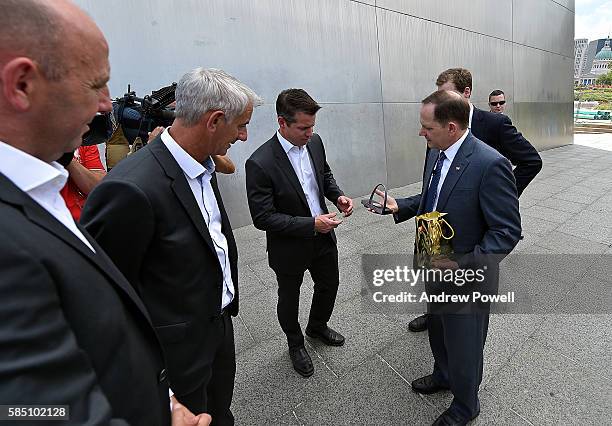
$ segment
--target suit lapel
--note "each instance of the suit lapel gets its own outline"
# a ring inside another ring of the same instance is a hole
[[[319,190],[320,199],[323,200],[324,198],[324,191],[323,172],[320,168],[320,166],[325,163],[325,159],[319,156],[320,151],[317,147],[312,144],[311,140],[306,146],[308,152],[311,159],[311,164],[313,168],[313,171],[315,174]],[[319,138],[319,143],[323,144],[317,134],[313,136]]]
[[[212,252],[216,255],[216,251],[214,247],[213,242],[199,207],[195,199],[192,191],[182,170],[174,158],[161,141],[161,137],[148,144],[152,153],[156,158],[164,170],[168,178],[172,181],[170,187],[190,218],[193,224],[200,234]]]
[[[143,314],[150,323],[148,314],[140,299],[131,286],[108,257],[103,250],[87,232],[77,224],[78,228],[96,251],[96,254],[88,247],[70,230],[30,197],[18,188],[4,176],[0,174],[0,197],[9,203],[20,207],[26,217],[33,223],[42,228],[71,247],[97,267],[103,273],[107,276],[114,285],[121,289]]]
[[[418,210],[419,214],[422,213],[425,207],[426,196],[433,171],[439,153],[439,149],[427,149],[426,154],[426,158],[424,172],[424,177],[422,185],[421,198],[419,208]]]
[[[299,197],[305,207],[309,210],[309,207],[302,187],[290,161],[282,146],[275,135],[272,139],[272,148],[274,152],[275,157],[277,158],[279,167],[287,177],[290,183],[298,194]]]
[[[450,194],[467,167],[470,161],[468,157],[470,156],[473,150],[473,137],[469,132],[468,135],[462,144],[450,166],[439,194],[436,210],[443,211]]]

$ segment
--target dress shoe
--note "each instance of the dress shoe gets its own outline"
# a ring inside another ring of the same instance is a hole
[[[289,350],[289,354],[294,368],[301,376],[306,377],[310,377],[314,372],[314,367],[311,359],[309,355],[304,346],[302,346],[297,348]]]
[[[417,317],[411,321],[409,322],[408,327],[411,332],[421,332],[426,330],[427,328],[427,314],[423,314],[423,315]]]
[[[459,416],[455,413],[448,409],[447,409],[435,420],[432,426],[463,426],[468,424],[472,420],[476,418],[479,414],[479,411],[473,418],[463,418]]]
[[[307,327],[305,331],[307,336],[312,338],[316,338],[320,340],[327,345],[332,346],[340,346],[344,345],[345,339],[341,334],[332,329],[328,327],[320,331],[314,330]]]
[[[428,375],[412,381],[411,385],[413,390],[419,393],[424,394],[430,394],[438,392],[444,390],[449,390],[448,386],[440,384],[434,379],[433,375]]]

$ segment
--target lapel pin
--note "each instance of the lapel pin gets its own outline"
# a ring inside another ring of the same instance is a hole
[[[456,170],[460,170],[460,166],[456,166]]]

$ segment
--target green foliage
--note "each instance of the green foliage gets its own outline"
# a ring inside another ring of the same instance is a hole
[[[612,88],[587,88],[579,87],[574,89],[574,100],[583,102],[586,101],[597,101],[601,104],[612,104]],[[609,108],[597,108],[600,109],[611,109]]]
[[[596,84],[601,85],[612,85],[612,70],[611,70],[607,73],[602,75],[597,78],[596,83]]]

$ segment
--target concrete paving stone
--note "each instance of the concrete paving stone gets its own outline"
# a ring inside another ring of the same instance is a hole
[[[239,261],[249,263],[253,263],[266,258],[266,239],[264,233],[261,237],[247,240],[237,240],[238,251],[238,255]]]
[[[535,205],[529,208],[521,209],[521,216],[530,216],[540,218],[551,222],[555,222],[562,223],[574,216],[570,213],[566,212],[557,210],[552,208]]]
[[[277,283],[276,276],[273,270],[269,267],[267,258],[254,262],[250,262],[246,264],[253,272],[256,277],[268,288],[272,289],[277,287]]]
[[[612,364],[612,353],[609,349],[612,345],[612,314],[556,314],[554,315],[545,315],[540,327],[534,334],[534,338],[552,347],[557,348],[560,353],[574,361],[579,365],[597,372],[612,379],[612,372],[610,368]]]
[[[499,312],[517,314],[530,314],[553,313],[557,312],[557,306],[565,297],[573,287],[574,282],[565,278],[564,274],[555,270],[555,265],[549,262],[544,266],[539,259],[534,262],[533,258],[547,256],[545,255],[528,255],[514,258],[506,263],[500,270],[499,289],[498,294],[504,294],[514,292],[515,301],[511,304],[502,304],[492,307],[492,312]],[[546,267],[538,267],[539,264]],[[563,277],[564,281],[558,278]]]
[[[487,426],[491,425],[500,426],[525,426],[529,425],[533,426],[531,423],[506,405],[504,399],[485,390],[483,392],[482,387],[479,396],[481,410],[480,415],[470,423],[470,426]]]
[[[437,411],[411,390],[410,386],[377,356],[373,356],[345,375],[337,385],[329,386],[296,408],[296,413],[304,425],[349,425],[353,424],[374,425],[422,425],[431,424],[439,414]]]
[[[403,333],[385,346],[380,348],[377,352],[392,367],[403,377],[409,382],[429,374],[433,371],[433,356],[430,348],[427,331],[416,333],[410,332],[407,328],[407,323],[417,315],[393,316],[397,319],[401,318],[405,320],[402,325],[403,329]]]
[[[612,177],[609,176],[610,170],[608,170],[597,173],[588,178],[581,182],[581,185],[585,185],[595,187],[600,187],[608,189],[612,188]]]
[[[391,219],[388,223],[378,223],[351,230],[347,233],[348,237],[357,242],[360,247],[368,247],[374,245],[383,245],[385,242],[403,238],[405,234],[400,227],[395,225]]]
[[[402,232],[398,237],[391,240],[392,241],[378,242],[362,249],[362,253],[367,254],[404,254],[413,252],[414,242],[414,231],[411,227],[407,232]]]
[[[574,179],[569,179],[563,174],[558,173],[553,177],[551,177],[536,181],[538,185],[547,185],[547,193],[557,193],[561,191],[566,190],[576,185],[578,181]],[[584,177],[581,178],[584,179]]]
[[[543,200],[539,198],[531,198],[527,196],[522,196],[519,200],[519,207],[522,211],[523,208],[528,208],[539,203],[539,202]]]
[[[292,409],[291,411],[286,413],[282,416],[278,418],[276,418],[269,422],[268,424],[273,425],[288,425],[299,426],[303,425],[296,416],[293,411]]]
[[[571,213],[577,213],[585,209],[584,204],[580,203],[576,203],[569,201],[551,197],[546,199],[538,201],[536,205],[549,208],[560,211]]]
[[[252,295],[246,300],[242,299],[240,305],[240,313],[244,324],[257,344],[264,342],[277,337],[284,336],[277,319],[276,309],[277,299],[277,294],[276,289],[265,289],[258,294]]]
[[[553,198],[558,198],[558,199],[570,201],[578,203],[587,204],[591,204],[596,201],[598,197],[594,195],[587,194],[573,193],[560,192],[553,195]]]
[[[593,371],[584,369],[582,365],[561,354],[558,350],[534,338],[530,338],[498,375],[486,385],[485,390],[503,399],[506,405],[534,424],[550,425],[569,424],[608,424],[612,405],[610,380]]]
[[[362,288],[364,288],[364,279],[361,260],[360,255],[345,259],[339,263],[340,279],[340,283],[336,300],[336,304],[339,304],[349,300],[353,299],[361,294]]]
[[[537,245],[553,250],[555,253],[574,254],[580,255],[583,254],[600,254],[605,252],[609,246],[584,238],[580,238],[574,235],[567,234],[558,230],[550,232],[538,240]],[[570,256],[562,256],[566,258]]]
[[[599,278],[608,281],[612,281],[612,248],[608,248],[604,254],[596,258],[592,265],[591,264],[585,276],[585,280]]]
[[[343,259],[350,258],[357,256],[360,252],[363,245],[362,243],[354,239],[355,235],[351,229],[337,234],[337,247],[339,259]]]
[[[347,340],[343,348],[324,346],[320,341],[308,339],[311,344],[337,374],[341,376],[375,353],[382,347],[406,333],[405,328],[396,322],[380,314],[363,313],[361,306],[361,301],[359,297],[336,305],[329,325],[344,335]]]
[[[241,353],[237,358],[237,368],[233,403],[232,408],[236,418],[236,424],[253,425],[273,424],[273,420],[285,415],[288,411],[294,409],[299,403],[319,394],[328,386],[336,387],[339,379],[316,357],[312,357],[315,373],[310,378],[302,378],[293,368],[288,353],[286,342],[284,338],[275,338]]]
[[[581,222],[571,219],[568,221],[559,225],[555,232],[561,233],[575,237],[581,240],[587,240],[596,243],[608,246],[612,243],[612,227],[600,226],[595,225],[588,222]]]
[[[593,185],[585,184],[584,182],[580,182],[580,183],[567,188],[568,192],[574,192],[580,194],[586,194],[593,195],[599,197],[603,196],[609,192],[609,188],[606,188],[599,185]]]
[[[544,199],[549,197],[561,191],[560,189],[552,187],[552,188],[545,184],[537,183],[532,183],[522,192],[521,198],[525,197],[529,198],[540,199]]]
[[[498,371],[488,366],[504,366],[526,341],[531,336],[540,328],[547,317],[540,314],[490,314],[489,330],[484,352],[485,356],[485,368],[483,380],[483,385],[487,383]]]
[[[540,218],[526,215],[521,217],[521,224],[523,232],[526,233],[538,235],[544,235],[558,227],[560,224]]]
[[[263,289],[268,288],[268,285],[256,274],[248,263],[242,262],[238,264],[238,279],[240,294],[241,298],[249,297],[251,295],[260,293]]]
[[[612,282],[587,275],[579,279],[574,287],[559,305],[557,311],[561,313],[574,314],[612,314]]]
[[[369,212],[361,203],[361,200],[369,198],[369,193],[367,196],[363,196],[357,197],[353,199],[354,205],[354,211],[352,215],[347,218],[343,218],[344,222],[338,229],[338,232],[345,228],[350,227],[350,228],[357,227],[374,223],[383,222],[387,219],[386,217]]]
[[[234,236],[236,240],[244,241],[248,241],[248,240],[260,238],[265,235],[264,231],[259,230],[252,225],[249,225],[234,229],[233,230]]]
[[[233,318],[234,333],[236,352],[238,354],[255,346],[256,342],[247,329],[240,315]]]

